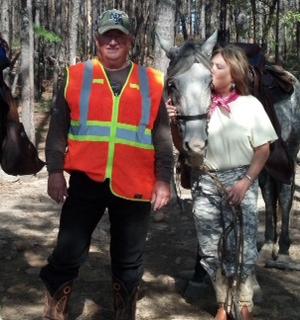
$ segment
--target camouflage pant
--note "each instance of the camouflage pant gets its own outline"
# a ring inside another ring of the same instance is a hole
[[[226,243],[226,259],[219,259],[218,244],[223,232],[230,224],[233,220],[233,213],[231,208],[228,204],[225,193],[217,187],[209,175],[200,173],[195,170],[193,173],[193,184],[192,188],[193,204],[193,211],[202,264],[212,279],[215,280],[216,271],[219,267],[223,269],[226,277],[230,277],[234,275],[235,271],[235,264],[234,257],[236,246],[236,240],[234,230],[228,233]],[[247,277],[253,269],[257,258],[257,251],[256,242],[258,215],[257,206],[258,184],[257,179],[248,190],[240,206],[243,214],[243,243],[244,247],[243,260],[242,279],[245,281]],[[226,188],[231,187],[234,183],[246,175],[247,167],[234,168],[234,169],[218,171],[213,173]]]

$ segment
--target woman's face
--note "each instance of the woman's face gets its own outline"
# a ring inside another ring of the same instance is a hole
[[[228,66],[220,53],[217,53],[212,59],[212,68],[213,86],[216,93],[223,93],[230,92],[233,80],[231,76],[230,69],[230,67]]]

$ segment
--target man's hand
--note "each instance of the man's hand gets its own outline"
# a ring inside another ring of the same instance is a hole
[[[63,203],[65,199],[65,197],[68,197],[68,194],[66,181],[64,176],[63,173],[51,173],[48,178],[48,195],[54,200],[58,203]]]
[[[154,211],[158,211],[160,209],[169,202],[170,198],[170,186],[168,183],[161,181],[157,181],[154,186],[154,190],[153,188],[151,203]]]

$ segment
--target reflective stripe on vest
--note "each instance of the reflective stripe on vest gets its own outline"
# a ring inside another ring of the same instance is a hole
[[[89,108],[83,107],[89,105],[93,75],[94,64],[92,60],[85,62],[83,77],[83,84],[81,89],[79,106],[80,110],[80,121],[71,121],[70,131],[68,136],[70,140],[87,141],[108,141],[110,139],[112,122],[91,121],[87,121]],[[147,68],[143,66],[138,66],[138,71],[142,101],[142,113],[141,120],[138,126],[116,123],[116,129],[117,127],[115,143],[125,144],[147,149],[153,149],[151,130],[146,128],[150,121],[151,107],[151,103],[149,86],[149,82],[147,74]],[[99,81],[97,82],[101,84],[103,82]]]

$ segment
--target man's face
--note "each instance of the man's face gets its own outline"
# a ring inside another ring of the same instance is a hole
[[[110,30],[102,34],[98,34],[96,37],[96,44],[98,51],[98,57],[101,63],[105,66],[109,68],[116,69],[121,67],[126,61],[130,48],[132,37],[131,35],[127,35],[119,30]]]

